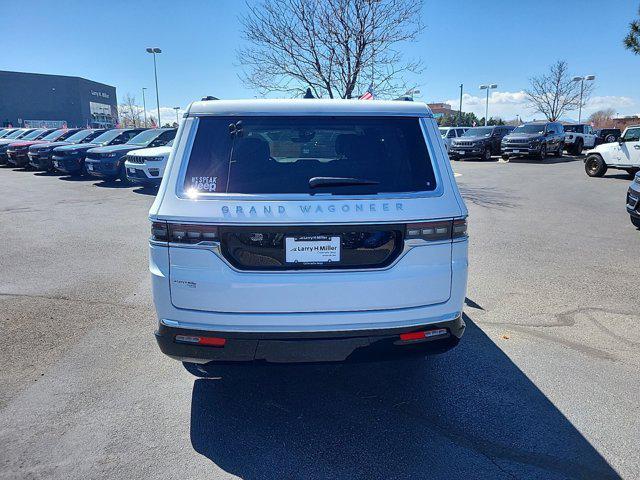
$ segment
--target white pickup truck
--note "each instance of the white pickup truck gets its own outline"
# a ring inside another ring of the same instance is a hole
[[[640,125],[628,127],[617,142],[602,144],[591,150],[586,153],[585,166],[585,170],[588,176],[593,177],[600,177],[604,175],[609,167],[610,168],[625,170],[632,178],[640,169]]]
[[[596,144],[597,135],[595,134],[591,125],[583,124],[564,124],[565,139],[564,142],[567,152],[574,155],[580,155],[584,148],[594,148]]]

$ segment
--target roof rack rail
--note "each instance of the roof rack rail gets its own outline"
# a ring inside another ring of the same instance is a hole
[[[206,101],[219,100],[219,98],[212,96],[206,96],[201,98],[201,101]]]

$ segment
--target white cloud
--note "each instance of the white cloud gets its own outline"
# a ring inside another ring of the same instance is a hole
[[[523,120],[540,119],[544,117],[530,107],[524,91],[510,92],[493,91],[489,97],[489,117],[499,117],[505,120],[515,119],[518,114]],[[636,102],[632,97],[618,96],[596,96],[591,98],[583,110],[583,115],[588,115],[598,110],[606,108],[613,108],[622,115],[635,113]],[[463,94],[462,110],[466,112],[472,112],[481,119],[485,114],[486,96],[479,95]],[[459,104],[459,98],[445,101],[456,111]],[[572,116],[574,112],[569,112],[568,116]]]

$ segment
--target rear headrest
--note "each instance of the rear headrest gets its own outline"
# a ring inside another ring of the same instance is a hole
[[[239,138],[234,146],[234,160],[239,163],[254,163],[259,164],[266,163],[270,157],[270,150],[268,142],[259,138]]]

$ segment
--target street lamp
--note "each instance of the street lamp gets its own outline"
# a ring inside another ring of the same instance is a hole
[[[488,91],[486,93],[486,101],[485,116],[485,120],[484,125],[487,126],[488,118],[488,110],[489,94],[489,90],[491,89],[495,89],[497,88],[497,84],[485,84],[479,86],[479,89]]]
[[[463,85],[462,82],[459,86],[460,90],[460,98],[458,115],[458,119],[457,126],[460,126],[461,122],[462,113],[462,109],[463,89]]]
[[[172,108],[176,111],[176,124],[180,123],[179,122],[178,111],[179,113],[180,107],[177,106]]]
[[[157,71],[156,58],[156,54],[162,53],[161,48],[152,47],[148,47],[150,48],[146,48],[146,52],[153,55],[154,69],[155,83],[156,91],[157,107],[157,111],[158,119],[157,117],[158,126],[160,126],[160,110],[159,103],[158,86]]]
[[[148,125],[147,122],[147,115],[146,106],[145,93],[146,87],[143,87],[142,90],[143,107],[144,115],[144,126],[146,129]]]
[[[595,75],[587,75],[585,76],[576,76],[572,78],[572,81],[577,82],[581,82],[580,92],[579,113],[578,123],[580,123],[581,119],[581,112],[583,95],[584,87],[584,80],[591,81],[595,80]]]

